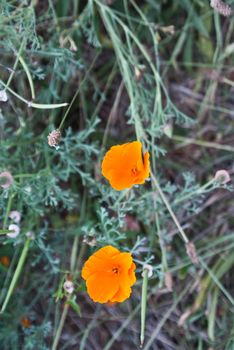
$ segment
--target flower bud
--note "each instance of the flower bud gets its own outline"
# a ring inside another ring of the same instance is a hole
[[[1,173],[0,174],[0,186],[5,189],[9,188],[12,184],[13,182],[13,178],[10,172],[6,171],[5,171]],[[2,180],[3,178],[3,184],[2,182],[1,178]]]
[[[7,233],[7,236],[11,238],[15,238],[19,235],[20,231],[20,230],[19,226],[15,225],[16,224],[11,224],[10,226],[9,224],[8,230],[10,231],[14,231],[10,233]]]
[[[18,211],[14,210],[15,211],[11,211],[9,214],[9,218],[11,218],[15,223],[19,223],[21,219],[21,215]]]
[[[146,270],[148,271],[148,276],[149,278],[152,277],[153,273],[153,269],[152,265],[146,264],[144,264],[143,267],[143,271]]]
[[[215,175],[215,180],[221,184],[225,184],[229,182],[230,182],[231,179],[229,173],[225,170],[218,170]]]
[[[64,284],[63,285],[64,290],[69,294],[72,294],[74,290],[74,285],[72,281],[66,280]]]
[[[0,102],[7,102],[8,98],[7,94],[5,90],[0,90]]]

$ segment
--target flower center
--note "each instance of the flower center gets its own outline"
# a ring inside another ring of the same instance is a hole
[[[118,267],[114,267],[113,269],[112,267],[112,272],[115,274],[119,274],[119,268]]]

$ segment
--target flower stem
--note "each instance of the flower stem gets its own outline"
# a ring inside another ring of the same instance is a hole
[[[27,40],[23,40],[21,44],[20,48],[16,57],[16,59],[12,70],[5,87],[5,90],[8,89],[9,86],[12,80],[19,61],[19,58],[24,48],[26,41]]]
[[[50,109],[63,107],[68,105],[68,103],[50,104],[43,104],[35,103],[31,101],[29,101],[24,98],[18,94],[10,88],[1,80],[0,79],[0,84],[4,86],[4,88],[8,90],[9,92],[28,105],[28,107],[32,107],[38,109]]]
[[[98,52],[94,58],[94,59],[86,73],[83,80],[82,81],[79,86],[79,87],[73,97],[72,100],[67,109],[58,128],[58,130],[62,131],[61,130],[66,119],[73,104],[77,97],[79,93],[81,88],[86,81],[88,77],[89,74],[93,68],[96,61],[99,56],[100,52]]]
[[[224,145],[212,142],[202,140],[198,140],[190,138],[183,137],[178,135],[176,135],[172,136],[172,140],[173,139],[180,142],[184,142],[186,144],[184,145],[193,144],[200,146],[222,150],[232,152],[234,152],[234,147],[228,145]]]
[[[52,350],[56,350],[59,342],[60,338],[64,325],[67,315],[69,308],[69,304],[67,303],[65,303],[63,311],[59,324],[53,343],[52,348]],[[70,297],[71,299],[71,296],[69,296],[68,301]]]
[[[13,233],[13,231],[5,229],[0,229],[0,235],[5,235],[9,233]]]
[[[29,237],[25,242],[24,247],[21,254],[20,258],[11,282],[5,299],[1,309],[0,312],[1,315],[5,310],[7,306],[9,301],[17,282],[24,264],[25,260],[27,256],[28,251],[31,239]]]
[[[21,55],[18,55],[19,59],[20,62],[27,76],[29,83],[29,84],[31,91],[32,99],[35,99],[35,91],[33,82],[31,74],[25,61],[24,60]]]
[[[160,196],[168,210],[172,218],[180,233],[182,237],[182,238],[186,244],[190,241],[189,240],[186,235],[178,220],[173,211],[166,197],[161,189],[161,188],[156,178],[152,172],[151,170],[151,177],[154,185],[158,192],[159,192]]]
[[[59,325],[56,331],[51,350],[56,350],[58,346],[63,329],[65,321],[66,320],[69,309],[69,302],[72,297],[72,293],[67,299],[65,303],[64,307],[60,320]],[[79,237],[77,236],[76,235],[73,242],[72,251],[70,262],[70,266],[71,272],[73,276],[77,277],[76,271],[78,271],[79,265],[80,260],[79,257],[77,259],[78,251],[78,247]],[[83,195],[83,198],[81,207],[80,218],[80,223],[84,219],[85,213],[87,195],[86,190]],[[83,250],[85,246],[83,245],[82,244],[80,251],[80,255],[82,255]]]
[[[15,194],[10,194],[8,200],[6,211],[4,218],[3,225],[3,230],[5,230],[7,225],[7,222],[10,210],[11,210],[12,202],[14,195]]]
[[[149,270],[145,269],[143,271],[143,282],[142,287],[141,306],[141,328],[140,341],[140,345],[142,348],[144,341],[145,326],[146,314],[147,294],[148,278],[148,271]]]

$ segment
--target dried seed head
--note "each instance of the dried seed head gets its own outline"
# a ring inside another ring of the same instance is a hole
[[[7,94],[5,90],[0,90],[0,102],[7,102],[8,98]]]
[[[9,224],[8,230],[13,232],[9,233],[7,233],[7,236],[11,238],[15,238],[19,235],[20,231],[20,230],[19,226],[15,225],[16,224],[11,224],[10,226]]]
[[[230,16],[232,14],[232,10],[230,6],[227,4],[226,4],[221,0],[211,0],[210,2],[210,6],[215,10],[222,15],[226,17]]]
[[[60,130],[56,129],[58,130],[54,130],[48,135],[47,139],[48,137],[48,143],[50,147],[57,147],[60,141],[61,135],[61,134]]]
[[[19,223],[21,219],[21,215],[18,211],[14,210],[15,211],[11,211],[9,214],[9,218],[11,218],[15,223]]]
[[[6,171],[5,171],[1,173],[0,172],[0,186],[5,189],[9,188],[12,184],[13,182],[13,178],[10,172]],[[1,179],[4,179],[4,183],[1,183],[2,182]]]
[[[218,170],[215,175],[215,180],[221,184],[225,184],[229,182],[230,182],[231,179],[229,173],[225,170]]]
[[[64,290],[68,293],[71,294],[73,293],[74,289],[74,285],[72,281],[67,280],[63,285]]]
[[[188,242],[186,245],[186,251],[191,260],[193,264],[198,264],[199,261],[198,260],[196,249],[195,245],[191,242]]]

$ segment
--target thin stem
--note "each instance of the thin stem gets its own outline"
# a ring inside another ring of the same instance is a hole
[[[182,237],[182,238],[186,244],[189,242],[189,241],[183,229],[180,224],[171,207],[166,197],[161,189],[161,188],[156,178],[152,172],[151,170],[151,177],[153,181],[153,183],[158,192],[159,192],[160,196],[168,210],[172,218],[180,233]]]
[[[167,256],[166,252],[165,247],[161,233],[161,230],[159,222],[159,217],[157,212],[155,212],[155,216],[156,222],[157,231],[159,239],[160,248],[162,253],[162,262],[163,272],[169,271],[168,270]]]
[[[9,89],[8,88],[12,80],[16,70],[20,57],[21,54],[24,48],[24,46],[26,42],[26,40],[24,39],[21,44],[20,48],[17,54],[15,62],[12,70],[5,87],[5,89]]]
[[[52,350],[56,350],[59,342],[60,338],[64,325],[68,312],[69,308],[69,304],[67,303],[65,303],[63,311],[58,328],[56,332],[56,333],[52,347]],[[68,299],[68,302],[71,297],[71,295]]]
[[[7,225],[7,222],[10,210],[11,210],[12,202],[14,195],[15,194],[10,194],[8,200],[6,211],[3,223],[3,230],[5,230]]]
[[[150,350],[152,345],[157,337],[160,331],[167,320],[170,316],[172,312],[176,309],[177,306],[184,297],[188,292],[191,287],[189,283],[186,287],[178,297],[177,299],[167,311],[163,316],[157,325],[157,326],[151,335],[150,339],[149,339],[144,348],[144,350]]]
[[[175,205],[184,201],[196,195],[198,195],[204,193],[206,189],[210,187],[211,185],[215,183],[216,179],[214,178],[199,188],[195,190],[190,192],[179,198],[175,199],[174,204]]]
[[[56,331],[54,340],[52,346],[52,350],[56,350],[62,333],[65,321],[66,320],[69,309],[69,302],[72,297],[72,293],[67,299],[67,301],[64,307],[60,320],[59,325]],[[78,245],[79,238],[77,235],[74,239],[72,248],[72,252],[70,262],[70,267],[73,277],[77,277],[76,271],[78,270],[79,258],[77,259]],[[86,199],[87,195],[86,190],[83,195],[82,205],[81,206],[80,223],[83,221],[85,213],[86,201]],[[81,247],[82,252],[85,246],[83,244]],[[77,260],[77,264],[75,264],[76,260]]]
[[[103,138],[101,149],[103,149],[105,147],[107,139],[108,134],[113,117],[115,114],[117,110],[120,100],[124,86],[124,81],[122,80],[118,89],[114,103],[109,115],[109,117],[106,126]]]
[[[30,88],[31,90],[32,99],[35,99],[35,91],[33,82],[31,74],[26,63],[22,57],[23,56],[18,55],[19,59],[20,62],[23,67],[28,79]]]
[[[77,97],[79,93],[81,88],[86,81],[88,77],[88,76],[93,68],[96,61],[100,53],[98,52],[95,57],[89,68],[86,73],[84,78],[80,84],[79,87],[73,97],[72,100],[67,109],[58,128],[58,130],[61,130],[66,119],[73,104]]]
[[[25,260],[27,256],[28,251],[31,239],[29,237],[25,242],[24,247],[23,249],[20,257],[14,274],[8,290],[5,300],[0,311],[0,314],[4,312],[7,306],[11,296],[12,295],[17,282],[24,264]]]
[[[144,269],[143,272],[143,282],[142,287],[141,306],[141,326],[140,341],[140,345],[142,348],[144,341],[145,326],[146,314],[147,294],[148,280],[148,269]]]
[[[184,142],[187,144],[193,144],[205,147],[217,149],[232,152],[234,152],[234,147],[227,145],[223,145],[212,142],[205,141],[201,140],[191,139],[193,138],[188,138],[176,135],[175,135],[171,138],[177,141]]]
[[[5,229],[1,229],[0,231],[0,235],[5,235],[9,233],[13,233],[15,231]]]
[[[27,104],[29,108],[30,107],[31,107],[39,109],[51,109],[63,107],[68,105],[68,103],[50,104],[43,104],[35,103],[31,101],[29,101],[24,98],[18,94],[10,88],[1,80],[0,81],[0,85],[1,83],[4,87],[6,89],[12,94],[23,102]]]

